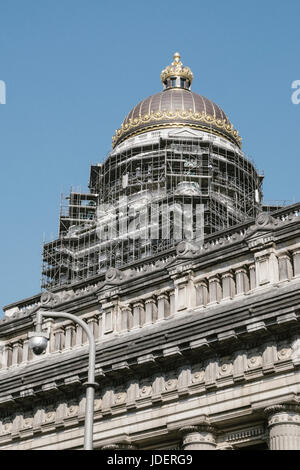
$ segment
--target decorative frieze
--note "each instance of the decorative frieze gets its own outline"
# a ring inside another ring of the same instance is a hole
[[[288,364],[292,362],[292,346],[282,340],[277,344],[273,341],[269,341],[260,349],[256,348],[236,351],[231,355],[210,357],[203,362],[188,364],[166,371],[152,373],[141,379],[133,377],[129,380],[124,377],[124,383],[114,386],[107,385],[96,391],[95,404],[95,418],[124,412],[124,409],[132,409],[150,407],[155,403],[172,401],[179,396],[200,395],[206,394],[215,388],[219,389],[228,386],[228,381],[241,382],[253,377],[253,374],[276,372],[277,365]],[[43,408],[37,407],[33,418],[29,416],[14,422],[14,418],[6,419],[6,434],[12,437],[13,433],[9,423],[14,423],[14,433],[24,428],[24,419],[27,419],[26,431],[52,425],[58,422],[67,422],[66,426],[74,426],[84,415],[85,397],[68,399],[64,402],[58,402],[54,407],[50,404]],[[59,390],[55,383],[47,383],[43,385],[43,391],[50,397]],[[29,406],[35,394],[34,390],[25,389],[22,396]],[[197,440],[191,438],[190,443],[204,445],[203,435],[198,435]],[[215,442],[210,440],[209,445],[215,446]],[[184,445],[189,445],[186,440]]]

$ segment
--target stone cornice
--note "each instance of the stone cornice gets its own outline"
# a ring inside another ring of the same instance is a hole
[[[96,375],[98,381],[113,380],[116,375],[120,380],[125,372],[124,378],[128,379],[130,374],[135,375],[138,370],[153,368],[159,370],[163,364],[168,364],[170,359],[166,351],[175,345],[178,350],[177,363],[184,362],[188,357],[193,358],[196,353],[198,358],[213,357],[224,350],[234,350],[236,343],[240,349],[245,343],[255,341],[261,337],[261,332],[267,338],[273,338],[276,332],[290,336],[300,329],[297,325],[299,314],[293,305],[288,305],[291,298],[299,306],[300,296],[299,289],[284,293],[284,288],[282,294],[277,290],[277,296],[270,294],[268,299],[264,294],[254,305],[255,315],[248,310],[251,303],[245,305],[245,301],[239,302],[239,306],[233,311],[231,307],[224,311],[196,318],[195,313],[170,320],[159,325],[153,325],[144,331],[143,336],[134,332],[119,337],[115,336],[111,339],[97,344],[97,370]],[[74,383],[77,388],[86,378],[87,348],[81,347],[58,354],[50,354],[41,360],[33,361],[22,368],[11,369],[1,372],[0,379],[0,398],[8,394],[12,396],[12,401],[18,398],[18,394],[29,386],[37,398],[48,392],[45,388],[47,383],[57,382],[57,391],[72,388],[72,381],[66,384],[66,378],[79,377]],[[224,332],[229,331],[236,341],[229,341]],[[253,325],[263,324],[263,330]]]

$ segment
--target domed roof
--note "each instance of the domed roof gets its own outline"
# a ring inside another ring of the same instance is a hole
[[[177,52],[174,56],[174,62],[164,70],[161,75],[164,86],[164,90],[148,97],[137,104],[129,113],[126,117],[120,129],[117,130],[113,138],[113,148],[117,145],[132,136],[160,128],[177,127],[184,127],[186,126],[219,135],[236,144],[241,147],[241,139],[238,133],[233,127],[228,118],[221,108],[212,101],[190,90],[190,84],[193,78],[193,74],[188,67],[184,67],[180,61],[180,56]]]

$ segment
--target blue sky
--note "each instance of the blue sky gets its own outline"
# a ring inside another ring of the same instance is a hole
[[[291,103],[291,83],[300,78],[299,59],[299,30],[300,2],[296,0],[279,1],[271,0],[244,2],[234,0],[209,2],[200,0],[180,1],[123,1],[105,2],[100,0],[0,0],[0,79],[5,81],[7,88],[7,103],[0,106],[1,201],[1,223],[0,306],[31,296],[39,292],[42,242],[44,232],[47,239],[57,236],[60,195],[61,191],[67,192],[71,185],[87,187],[90,164],[102,161],[111,147],[111,137],[132,107],[140,100],[160,90],[160,71],[172,61],[173,52],[179,50],[183,63],[190,66],[194,74],[193,90],[210,98],[222,107],[242,136],[244,151],[255,160],[257,168],[265,171],[264,200],[300,200],[299,171],[300,167],[299,142],[300,106]]]

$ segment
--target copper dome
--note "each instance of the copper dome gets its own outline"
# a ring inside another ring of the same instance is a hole
[[[238,133],[233,127],[228,118],[221,108],[213,102],[205,97],[193,92],[189,89],[191,81],[192,73],[189,68],[184,67],[180,61],[180,56],[177,52],[174,56],[175,60],[172,65],[177,64],[172,68],[178,72],[169,73],[171,66],[167,67],[162,73],[164,90],[148,97],[137,104],[129,113],[125,119],[120,129],[117,130],[113,138],[113,148],[117,145],[132,136],[153,130],[162,128],[175,127],[184,127],[186,126],[219,135],[236,144],[241,147],[241,139]],[[186,74],[186,69],[190,71],[191,77]]]

